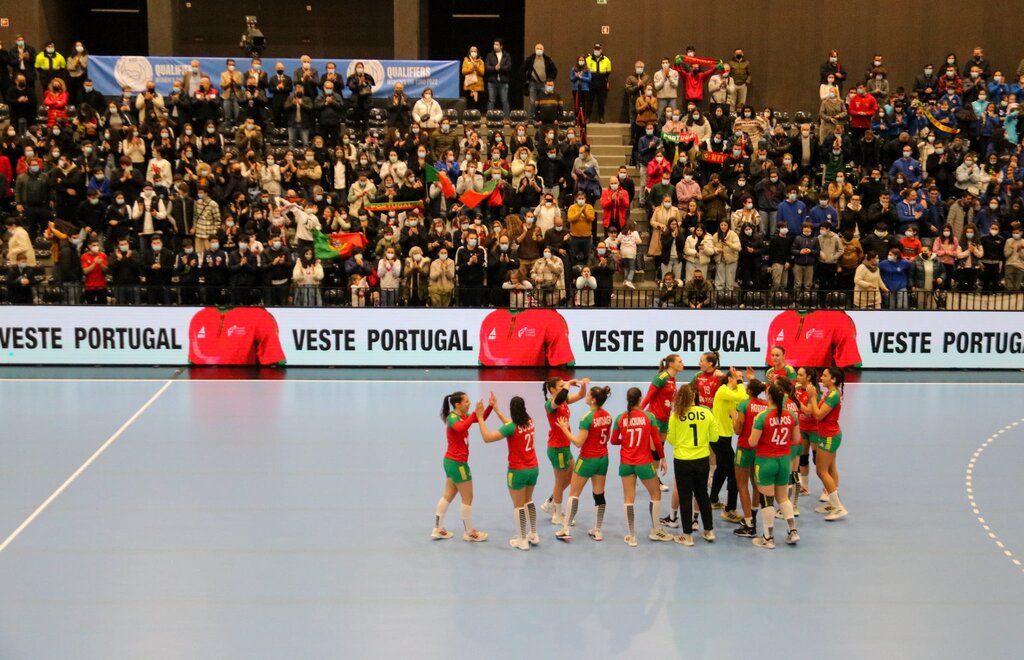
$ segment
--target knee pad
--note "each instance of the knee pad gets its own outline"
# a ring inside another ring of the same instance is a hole
[[[802,454],[799,460],[799,464],[801,467],[805,467],[809,466],[810,458],[809,454]]]
[[[604,493],[597,494],[599,493],[594,493],[593,495],[595,506],[599,506],[606,505],[606,500]]]
[[[761,508],[764,509],[769,508],[774,506],[774,496],[760,494],[759,501],[760,499]]]

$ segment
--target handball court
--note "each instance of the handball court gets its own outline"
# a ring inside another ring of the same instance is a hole
[[[821,482],[811,476],[812,496],[800,499],[799,546],[759,550],[714,514],[718,541],[689,547],[647,541],[646,492],[637,497],[639,548],[626,546],[617,447],[611,449],[604,542],[586,536],[594,517],[589,485],[582,497],[575,540],[561,544],[542,513],[540,546],[524,553],[509,548],[514,522],[505,482],[505,443],[483,444],[475,426],[470,434],[475,526],[491,534],[486,544],[430,540],[434,508],[443,486],[444,427],[438,417],[443,395],[463,389],[476,401],[494,391],[507,415],[509,397],[522,394],[542,436],[546,431],[540,383],[546,372],[385,370],[187,371],[168,369],[5,369],[0,372],[0,413],[6,422],[0,452],[0,658],[267,658],[622,657],[651,652],[678,658],[782,657],[883,658],[1020,657],[1024,600],[1024,538],[1018,485],[1024,460],[1024,374],[1000,372],[873,372],[847,385],[841,421],[844,440],[838,459],[842,497],[851,515],[831,524],[813,512]],[[574,375],[612,386],[608,412],[621,413],[628,386],[646,387],[654,370],[579,370]],[[541,452],[541,475],[534,499],[544,501],[553,479]],[[461,532],[457,501],[445,525]],[[582,402],[571,407],[573,429],[586,409]]]

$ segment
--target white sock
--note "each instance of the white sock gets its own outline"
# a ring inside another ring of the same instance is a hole
[[[635,536],[635,513],[634,504],[628,503],[625,506],[625,512],[629,537],[630,536]]]
[[[450,505],[449,501],[442,497],[437,504],[435,515],[435,529],[443,529],[443,520]]]
[[[651,515],[652,531],[656,531],[661,528],[660,517],[660,499],[651,501]]]
[[[793,502],[788,501],[780,503],[779,507],[787,524],[789,530],[794,530],[796,527],[793,506]]]
[[[567,511],[562,528],[564,532],[569,532],[572,520],[573,520],[578,510],[579,497],[570,497],[568,503]]]
[[[830,505],[834,508],[838,509],[843,507],[838,495],[838,490],[831,492],[828,496]]]
[[[527,502],[525,506],[528,516],[530,532],[534,534],[537,533],[537,517],[536,506],[532,500]]]
[[[527,531],[527,517],[525,507],[514,508],[515,519],[518,530],[518,538],[520,542],[524,542],[526,539]]]
[[[555,512],[554,510],[554,515],[558,515],[563,513],[562,509],[562,505],[563,506],[561,502],[554,502]]]
[[[467,533],[473,529],[472,516],[472,505],[461,504],[461,515],[465,530]]]
[[[775,507],[763,507],[761,510],[761,514],[763,529],[763,536],[767,539],[773,539],[774,535],[774,530],[773,530],[775,514]]]
[[[799,476],[799,481],[800,485],[802,488],[806,488],[808,480],[808,475],[805,475],[801,473]]]

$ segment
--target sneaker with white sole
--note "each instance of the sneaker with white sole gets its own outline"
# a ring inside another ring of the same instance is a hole
[[[714,510],[718,510],[723,509],[725,508],[725,504],[723,502],[719,501],[712,501],[711,504],[711,508]]]
[[[713,542],[716,540],[716,536],[713,530],[707,530],[703,532],[703,537],[705,541],[709,542]]]
[[[786,543],[790,545],[794,545],[798,543],[800,539],[800,537],[796,529],[793,529],[788,532],[786,540]]]
[[[603,534],[601,529],[593,528],[588,531],[588,535],[595,541],[603,541]]]
[[[659,482],[659,487],[661,492],[668,492],[670,489],[668,485],[663,482]]]
[[[629,535],[624,536],[624,542],[631,547],[637,547],[637,541],[635,536]]]
[[[515,549],[522,550],[529,550],[530,546],[527,540],[516,537],[510,539],[510,546]]]
[[[658,530],[653,530],[649,533],[648,538],[653,541],[660,542],[664,542],[673,541],[675,537],[660,527]]]
[[[627,280],[623,283],[625,287],[635,290],[635,286],[633,282],[628,280]]]
[[[833,521],[838,520],[844,518],[848,515],[848,511],[843,506],[839,506],[828,513],[825,517],[825,521]]]
[[[737,524],[742,523],[742,517],[738,515],[735,511],[726,510],[719,516],[724,520],[731,523]]]
[[[767,538],[760,536],[752,540],[753,545],[766,549],[775,549],[775,543],[773,538]]]
[[[808,487],[803,485],[800,488],[800,494],[801,496],[810,495],[810,491]]]
[[[794,517],[799,517],[800,515],[800,511],[798,507],[799,506],[794,505],[793,509]]]
[[[527,538],[529,544],[535,546],[540,544],[540,539],[539,534],[535,533],[530,533]]]
[[[553,514],[555,511],[555,506],[552,500],[550,498],[544,502],[540,507],[542,511],[549,514]]]
[[[673,537],[675,542],[688,547],[693,547],[694,543],[692,535],[681,535]]]
[[[742,524],[733,531],[734,535],[740,537],[749,538],[753,538],[757,536],[756,529],[755,527],[740,523]]]
[[[552,525],[563,526],[564,524],[565,514],[560,513],[556,513],[552,515],[551,522]]]
[[[829,514],[833,507],[829,504],[819,505],[819,506],[815,508],[815,513],[825,514]]]
[[[488,533],[483,531],[476,530],[472,532],[464,532],[463,536],[463,540],[469,542],[481,542],[486,541],[488,537]]]
[[[572,540],[572,535],[571,530],[558,529],[555,534],[556,539],[567,542]]]
[[[433,540],[439,540],[450,539],[455,535],[453,533],[445,529],[441,528],[436,528],[432,530],[431,536]]]
[[[660,519],[661,524],[667,527],[676,529],[680,528],[680,523],[678,518],[673,516],[667,516]]]
[[[828,493],[824,491],[823,490],[821,494],[818,498],[820,502],[827,502],[829,498],[828,497]]]

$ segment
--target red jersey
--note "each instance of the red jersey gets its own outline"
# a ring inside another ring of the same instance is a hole
[[[457,413],[453,412],[448,415],[446,422],[447,448],[444,458],[463,463],[468,462],[469,453],[468,436],[470,427],[477,421],[475,414],[470,414],[461,418]]]
[[[816,418],[811,415],[804,414],[803,412],[799,412],[798,417],[801,432],[817,432],[818,428],[818,422]],[[802,387],[798,387],[795,393],[799,403],[803,406],[808,406],[810,399],[810,393]]]
[[[737,448],[750,449],[749,439],[753,423],[757,416],[766,411],[768,406],[766,401],[762,399],[756,398],[754,399],[749,399],[738,404],[736,410],[744,415],[743,425],[737,441]]]
[[[801,314],[795,310],[785,310],[775,317],[770,325],[768,332],[766,363],[770,363],[770,352],[772,347],[779,345],[785,349],[787,362],[793,365],[820,368],[831,366],[848,367],[859,366],[862,362],[857,344],[856,329],[853,320],[846,312],[837,310],[819,310]]]
[[[503,425],[498,431],[508,439],[508,469],[515,470],[537,468],[538,464],[535,448],[535,428],[532,419],[526,427],[519,427],[511,422]]]
[[[561,405],[555,406],[554,399],[548,399],[545,403],[545,410],[547,414],[549,427],[548,443],[548,447],[555,448],[561,448],[570,446],[571,442],[558,426],[558,419],[561,418],[568,424],[570,416],[569,406],[565,401]]]
[[[645,409],[653,414],[658,421],[667,421],[671,415],[672,405],[676,390],[676,379],[666,371],[661,371],[652,381],[647,393],[640,404],[640,408]]]
[[[709,408],[713,408],[715,395],[721,384],[721,378],[713,372],[708,373],[700,372],[693,377],[692,384],[697,388],[698,400],[699,405]]]
[[[612,429],[612,418],[608,412],[601,408],[587,412],[581,420],[579,428],[588,430],[588,436],[580,451],[579,458],[584,459],[600,458],[608,455],[607,447]]]
[[[84,275],[84,289],[89,291],[106,289],[107,285],[105,269],[109,263],[106,255],[102,253],[94,253],[88,251],[81,256],[81,265],[83,269],[90,267],[95,262],[102,264],[97,266],[90,272]]]
[[[480,327],[480,347],[478,359],[482,366],[503,366],[522,367],[572,365],[575,359],[570,345],[568,327],[563,317],[554,309],[531,309],[516,311],[497,309],[487,315]]]
[[[620,463],[628,465],[642,465],[651,463],[651,452],[653,447],[659,458],[664,458],[664,447],[659,434],[654,427],[654,419],[651,413],[643,411],[638,408],[619,415],[614,424],[610,442],[614,445],[621,445]]]
[[[280,342],[276,320],[268,310],[261,308],[237,308],[223,309],[208,307],[198,312],[191,321],[189,331],[189,362],[195,365],[268,365],[285,363],[285,356]]]
[[[780,415],[775,411],[766,410],[757,416],[753,424],[753,429],[760,429],[762,433],[755,448],[756,455],[764,457],[781,457],[789,455],[797,423],[797,419],[795,415],[787,410]]]
[[[821,437],[833,437],[842,432],[839,423],[840,412],[842,405],[841,396],[837,388],[828,392],[825,396],[823,400],[819,402],[819,406],[826,403],[831,408],[828,414],[823,418],[818,421],[818,432]]]

